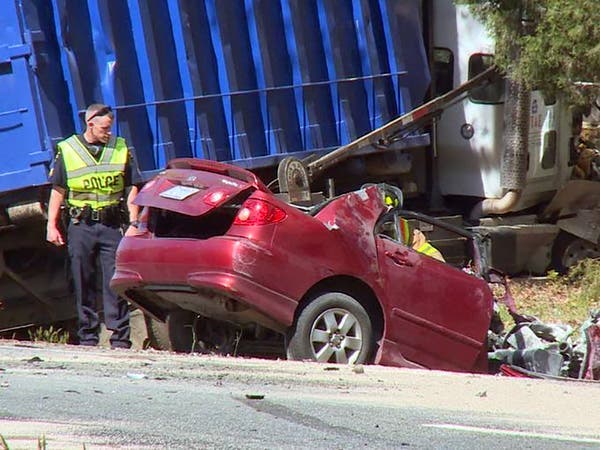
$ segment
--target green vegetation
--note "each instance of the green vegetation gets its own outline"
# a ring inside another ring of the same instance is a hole
[[[37,443],[37,450],[46,450],[47,448],[47,441],[45,435],[43,435],[38,438]],[[10,450],[10,448],[7,442],[4,437],[0,433],[0,450]],[[82,450],[86,450],[86,445],[82,443]]]
[[[568,274],[563,276],[551,271],[545,279],[514,279],[510,281],[509,286],[517,305],[517,309],[521,313],[536,316],[543,322],[552,323],[564,323],[578,328],[588,317],[591,310],[600,309],[600,260],[585,260],[570,270]],[[502,319],[507,323],[508,314],[502,311]]]
[[[29,330],[28,332],[30,340],[37,342],[43,342],[64,344],[68,343],[70,337],[68,332],[64,331],[60,328],[55,329],[51,326],[47,328],[39,327],[34,330]]]
[[[562,93],[567,95],[573,104],[585,104],[598,94],[597,90],[580,90],[573,82],[600,82],[600,5],[597,0],[455,0],[456,3],[469,5],[472,12],[485,24],[496,43],[495,59],[498,66],[512,79],[522,84],[528,89],[539,88],[550,94]]]
[[[37,450],[46,450],[47,448],[47,443],[46,439],[44,435],[43,435],[38,439],[37,446]],[[0,434],[0,450],[10,450],[10,448],[7,442],[4,437]]]

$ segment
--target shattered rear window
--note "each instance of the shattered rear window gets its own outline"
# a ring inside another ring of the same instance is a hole
[[[253,190],[249,189],[241,193],[227,202],[212,210],[205,214],[198,216],[192,216],[168,210],[155,208],[150,208],[150,213],[148,223],[148,229],[157,237],[203,239],[207,239],[212,237],[225,235],[231,226],[243,202],[252,194]]]

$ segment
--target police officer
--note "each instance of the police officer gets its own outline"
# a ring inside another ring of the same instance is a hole
[[[80,345],[97,345],[99,338],[99,317],[96,305],[97,297],[102,296],[103,302],[105,325],[112,333],[110,340],[111,348],[127,348],[131,347],[128,303],[110,290],[109,283],[115,271],[115,254],[122,235],[122,226],[129,224],[126,234],[134,234],[137,221],[138,209],[132,202],[136,195],[141,178],[136,163],[123,138],[110,134],[114,117],[111,107],[101,104],[92,104],[87,109],[85,115],[86,128],[84,133],[72,136],[58,143],[56,157],[50,178],[53,186],[50,196],[48,211],[47,240],[58,246],[65,245],[65,237],[60,229],[61,211],[63,206],[67,216],[68,247],[78,314],[78,333]],[[96,263],[99,259],[102,281],[102,292],[96,292]]]
[[[411,233],[411,227],[407,219],[401,218],[399,223],[400,229],[400,238],[405,245],[410,246],[416,251],[431,257],[445,263],[445,260],[441,252],[427,241],[427,239],[421,230],[414,228]]]

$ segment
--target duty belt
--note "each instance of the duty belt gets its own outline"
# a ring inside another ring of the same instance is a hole
[[[85,223],[96,222],[108,225],[116,226],[121,224],[120,208],[117,206],[110,206],[93,210],[89,205],[82,208],[72,206],[68,208],[68,213],[71,219],[75,222],[87,222]]]

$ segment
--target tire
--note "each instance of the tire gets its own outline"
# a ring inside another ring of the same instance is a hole
[[[299,315],[292,330],[288,335],[286,352],[288,359],[297,360],[310,360],[327,363],[360,364],[366,362],[370,356],[373,345],[373,336],[371,320],[365,309],[358,301],[346,294],[334,292],[319,295],[306,306]]]
[[[176,309],[169,312],[164,323],[146,315],[146,321],[150,343],[151,347],[161,350],[165,350],[184,353],[191,353],[194,343],[194,333],[193,328],[195,325],[197,314],[188,310],[180,309]]]
[[[561,231],[556,240],[553,247],[552,258],[553,267],[560,273],[566,273],[570,267],[574,266],[580,261],[587,258],[600,258],[600,246],[599,246],[568,233]]]

